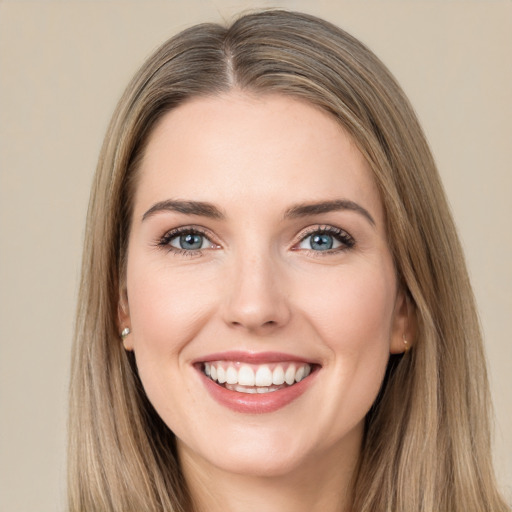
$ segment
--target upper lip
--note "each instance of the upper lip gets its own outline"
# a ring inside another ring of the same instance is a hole
[[[269,351],[263,352],[239,351],[228,351],[224,352],[219,352],[206,355],[193,361],[193,364],[215,361],[229,361],[246,363],[251,364],[259,364],[283,362],[297,362],[313,364],[318,364],[316,361],[295,355],[286,353]]]

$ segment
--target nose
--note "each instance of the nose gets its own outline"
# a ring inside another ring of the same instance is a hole
[[[286,293],[284,276],[278,265],[268,256],[247,259],[231,266],[226,291],[226,298],[223,315],[226,323],[232,328],[243,329],[259,335],[269,334],[283,327],[289,322],[291,315],[290,305]]]

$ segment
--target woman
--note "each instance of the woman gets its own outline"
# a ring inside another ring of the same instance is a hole
[[[72,375],[69,458],[70,510],[133,511],[297,510],[348,511],[508,511],[496,490],[490,456],[488,414],[489,398],[477,316],[462,253],[431,154],[407,99],[383,64],[357,40],[324,21],[302,14],[273,11],[244,16],[229,27],[198,25],[169,40],[148,60],[129,85],[116,110],[101,153],[89,210]]]

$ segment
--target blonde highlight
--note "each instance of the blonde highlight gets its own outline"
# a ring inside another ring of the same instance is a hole
[[[497,492],[490,456],[489,395],[483,348],[474,301],[461,247],[434,161],[412,107],[391,74],[372,52],[350,35],[328,23],[308,15],[274,10],[245,15],[228,27],[211,24],[198,25],[169,40],[144,64],[127,88],[116,109],[101,150],[88,213],[72,368],[69,429],[69,511],[192,512],[191,500],[180,470],[173,436],[149,403],[137,374],[135,362],[119,340],[118,309],[123,286],[127,244],[138,169],[148,138],[163,114],[194,97],[217,95],[235,88],[257,94],[284,94],[309,102],[331,113],[348,131],[371,167],[385,207],[389,240],[399,280],[408,293],[415,313],[418,333],[410,351],[402,357],[391,357],[388,373],[378,399],[368,415],[364,444],[355,478],[352,511],[429,512],[509,511]]]

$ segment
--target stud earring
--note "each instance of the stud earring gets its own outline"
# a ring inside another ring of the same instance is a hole
[[[122,331],[120,335],[121,339],[124,341],[126,337],[130,334],[131,331],[129,327],[125,327]]]
[[[404,353],[406,353],[408,352],[410,348],[409,343],[406,338],[404,332],[403,337],[403,341],[405,348]]]

